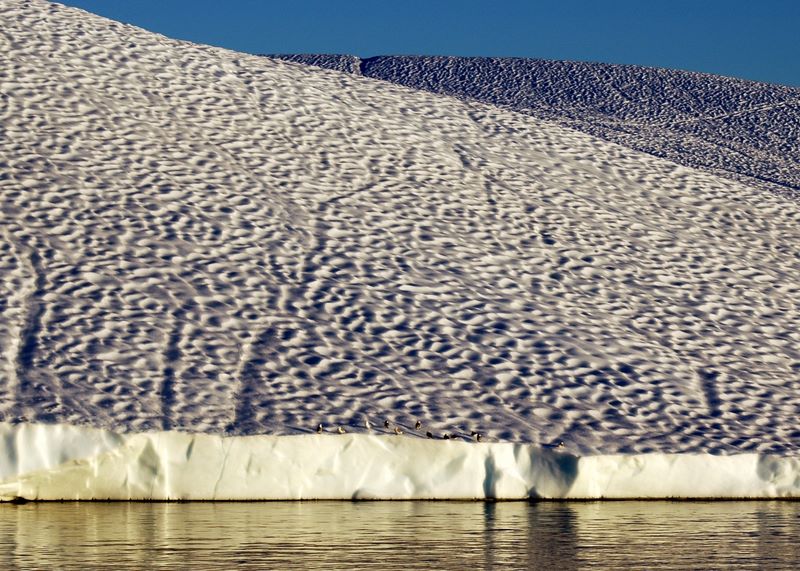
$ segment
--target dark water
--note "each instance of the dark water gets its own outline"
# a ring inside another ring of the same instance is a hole
[[[233,569],[456,569],[800,569],[800,502],[731,502],[703,503],[639,502],[583,503],[329,502],[295,502],[291,503],[48,503],[0,506],[0,569]]]

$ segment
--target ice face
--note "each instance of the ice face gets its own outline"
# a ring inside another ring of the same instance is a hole
[[[581,457],[564,450],[543,449],[527,444],[499,443],[474,443],[364,434],[226,437],[173,431],[115,435],[103,430],[52,425],[0,425],[0,467],[16,463],[17,469],[0,479],[0,500],[28,499],[35,500],[162,500],[463,499],[742,498],[777,498],[800,497],[800,460],[747,454],[724,456],[681,454],[618,455]],[[35,434],[37,447],[29,447],[29,439]]]

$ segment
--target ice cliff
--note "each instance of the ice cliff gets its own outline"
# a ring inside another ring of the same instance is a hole
[[[65,500],[286,500],[315,499],[589,499],[660,498],[800,498],[800,459],[748,454],[728,456],[656,454],[580,456],[525,444],[436,441],[400,436],[347,435],[261,436],[225,437],[174,432],[160,432],[117,435],[104,430],[56,425],[0,425],[0,499]]]

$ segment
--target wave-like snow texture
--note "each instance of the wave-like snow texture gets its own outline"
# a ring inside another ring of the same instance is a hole
[[[691,167],[705,169],[752,184],[795,193],[800,189],[800,89],[700,73],[626,65],[511,58],[420,56],[382,56],[363,59],[345,55],[296,55],[271,56],[388,81],[413,88],[491,104],[557,122],[610,141]]]
[[[800,335],[800,202],[638,152],[523,114],[342,73],[181,42],[41,0],[6,0],[0,4],[0,289],[0,418],[15,423],[40,422],[95,426],[121,432],[176,430],[222,434],[293,434],[342,425],[349,431],[392,431],[398,423],[409,435],[484,432],[486,439],[546,443],[564,439],[568,452],[748,452],[791,454],[800,446],[798,383]]]

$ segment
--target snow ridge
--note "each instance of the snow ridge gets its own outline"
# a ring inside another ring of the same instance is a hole
[[[800,134],[800,89],[701,73],[626,65],[513,58],[421,56],[381,56],[362,59],[343,55],[296,54],[269,56],[370,77],[422,90],[490,104],[543,118],[649,154],[775,190],[796,194],[800,189],[800,148],[796,143]]]

